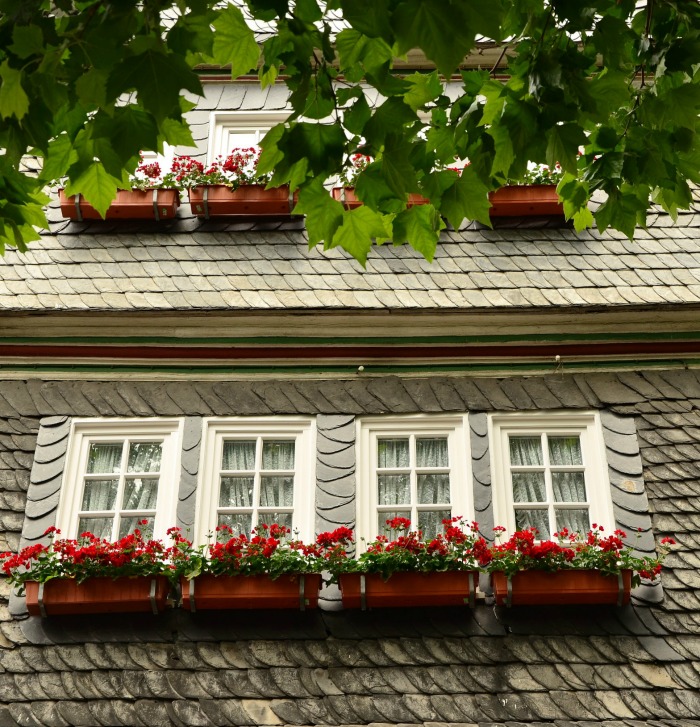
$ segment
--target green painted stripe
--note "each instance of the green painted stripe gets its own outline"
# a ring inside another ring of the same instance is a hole
[[[522,334],[465,336],[454,336],[330,337],[263,336],[257,337],[194,337],[180,338],[160,336],[149,337],[81,336],[34,337],[0,337],[0,342],[7,344],[49,345],[54,344],[119,344],[184,346],[189,345],[321,345],[352,345],[363,344],[386,345],[449,344],[528,342],[603,341],[607,342],[700,340],[700,331],[681,332],[663,331],[661,332],[610,333]]]
[[[26,373],[30,372],[61,373],[149,373],[208,374],[261,374],[278,373],[282,375],[293,373],[325,373],[358,374],[357,365],[259,366],[230,366],[134,365],[66,364],[19,364],[15,365],[0,365],[0,373]],[[531,372],[535,371],[545,374],[561,373],[567,370],[629,368],[642,369],[656,367],[700,367],[700,359],[655,359],[642,361],[615,360],[550,363],[500,364],[444,364],[364,365],[364,374],[425,372],[429,373],[452,372],[493,372],[498,371]]]

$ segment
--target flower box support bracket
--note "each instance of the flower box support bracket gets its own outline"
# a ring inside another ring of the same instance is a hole
[[[75,196],[75,203],[74,201],[76,212],[76,217],[77,221],[82,222],[83,220],[82,212],[80,207],[81,201],[81,194],[78,192]]]
[[[152,200],[155,220],[160,222],[160,216],[158,208],[158,189],[154,188],[152,191]]]

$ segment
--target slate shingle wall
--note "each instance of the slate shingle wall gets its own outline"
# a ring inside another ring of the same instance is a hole
[[[670,555],[664,575],[664,601],[656,606],[596,611],[591,609],[508,611],[480,605],[473,611],[443,610],[399,614],[330,612],[280,615],[273,623],[253,613],[233,618],[172,613],[154,622],[150,618],[70,619],[41,623],[13,619],[0,607],[0,725],[309,725],[495,723],[570,724],[588,722],[667,725],[700,724],[700,605],[697,594],[700,576],[700,378],[693,370],[501,379],[436,378],[427,380],[373,379],[360,383],[307,381],[211,383],[66,382],[0,382],[0,518],[7,542],[16,547],[22,525],[26,493],[40,419],[47,417],[86,416],[319,414],[319,465],[325,451],[354,447],[349,425],[352,414],[446,410],[503,411],[533,408],[602,408],[636,424],[655,534],[676,536],[684,548]],[[353,467],[340,476],[319,466],[319,484],[351,507]],[[482,435],[479,416],[470,417],[473,447]],[[332,521],[318,500],[318,523]],[[198,446],[194,434],[187,446]]]

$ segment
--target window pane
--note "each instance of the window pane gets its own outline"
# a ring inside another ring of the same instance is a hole
[[[295,443],[292,441],[263,441],[262,464],[262,470],[290,470],[294,469],[294,463],[295,459],[294,455]]]
[[[515,511],[516,521],[516,526],[519,531],[529,527],[536,527],[538,531],[537,539],[546,539],[550,537],[549,526],[548,511],[541,509],[530,509],[524,510],[518,509]]]
[[[379,439],[377,443],[378,468],[405,468],[409,466],[409,439]]]
[[[221,477],[219,507],[252,507],[253,503],[254,477]]]
[[[294,478],[291,476],[261,476],[260,493],[260,507],[293,507],[293,496]]]
[[[259,522],[270,524],[277,523],[291,529],[292,525],[292,513],[259,513]]]
[[[445,467],[449,466],[448,459],[448,446],[446,438],[422,439],[416,439],[416,459],[417,467]]]
[[[512,466],[534,466],[543,464],[541,441],[540,437],[509,437],[510,460]]]
[[[84,532],[90,532],[97,537],[101,539],[104,538],[110,540],[112,531],[113,519],[104,517],[100,518],[80,517],[78,523],[78,535],[80,535]]]
[[[577,532],[584,534],[588,532],[590,525],[589,515],[587,509],[555,509],[557,531],[565,527],[571,532]]]
[[[514,502],[544,502],[546,498],[545,477],[544,472],[512,472],[513,498]]]
[[[582,465],[582,457],[579,437],[548,437],[550,461],[552,465]]]
[[[225,441],[223,444],[222,463],[221,470],[228,471],[251,471],[255,469],[256,441]]]
[[[586,502],[586,492],[583,472],[552,472],[552,482],[555,500],[557,502]]]
[[[141,478],[126,479],[123,500],[123,509],[128,510],[151,510],[156,508],[157,494],[159,478],[155,477]]]
[[[115,505],[118,484],[118,480],[104,480],[85,480],[81,509],[89,511],[102,510],[113,510]]]
[[[158,442],[132,442],[130,446],[127,472],[159,472],[160,468],[162,448],[162,444]]]
[[[417,476],[418,504],[427,504],[450,503],[450,481],[449,474],[424,474]]]
[[[387,522],[397,517],[402,517],[411,520],[411,514],[410,510],[395,510],[391,511],[379,512],[377,516],[377,533],[383,535],[385,534],[392,539],[396,537],[400,534],[399,531],[392,530],[388,530]]]
[[[410,504],[410,478],[408,474],[392,475],[377,474],[378,492],[378,505]]]
[[[87,473],[99,473],[114,474],[120,472],[123,446],[121,443],[116,444],[98,443],[91,443],[88,456]]]
[[[233,529],[234,535],[243,534],[241,533],[249,534],[251,531],[251,514],[236,513],[234,514],[220,514],[218,518],[218,524],[223,525],[227,525]],[[217,540],[229,540],[229,534],[227,533],[217,533]]]
[[[443,528],[442,521],[452,516],[450,510],[440,510],[438,511],[420,511],[418,514],[418,528],[422,530],[425,537],[432,538],[438,534],[443,532]]]
[[[151,539],[153,536],[153,517],[145,518],[147,517],[142,516],[121,517],[118,537],[121,538],[133,532],[137,528],[141,531],[142,535],[145,539]],[[139,521],[147,518],[148,522],[146,525],[141,525]]]

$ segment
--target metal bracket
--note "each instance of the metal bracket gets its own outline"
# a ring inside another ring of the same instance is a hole
[[[617,606],[620,607],[623,605],[624,597],[624,582],[623,578],[622,573],[617,573],[618,583],[618,591]]]
[[[190,610],[193,614],[196,610],[195,597],[195,578],[190,578],[188,582],[188,590],[189,604]]]
[[[506,601],[505,605],[508,607],[512,607],[512,580],[510,576],[508,576],[507,581],[507,590]]]
[[[302,574],[299,579],[299,605],[300,611],[305,611],[306,604],[305,601],[305,576]]]
[[[367,610],[366,587],[366,578],[365,574],[360,574],[360,588],[361,608],[362,612]]]
[[[204,210],[205,216],[204,214],[206,220],[209,220],[210,218],[208,203],[208,193],[209,187],[204,185],[202,198]]]
[[[154,216],[156,221],[160,221],[160,217],[158,209],[158,189],[154,188],[152,191],[152,201],[154,212]]]
[[[475,598],[477,586],[476,580],[477,576],[475,572],[468,572],[469,598],[469,605],[472,610],[475,606]]]
[[[45,583],[41,582],[38,589],[38,603],[41,617],[46,619],[47,613],[45,609],[44,600],[44,589]]]
[[[289,213],[291,216],[294,206],[294,195],[290,187],[289,191],[288,200]]]
[[[75,195],[75,199],[76,217],[77,221],[82,222],[83,220],[82,212],[80,206],[81,196],[80,192]]]
[[[157,580],[154,578],[151,580],[149,597],[152,610],[152,614],[157,615],[158,613],[157,603],[156,600]]]

